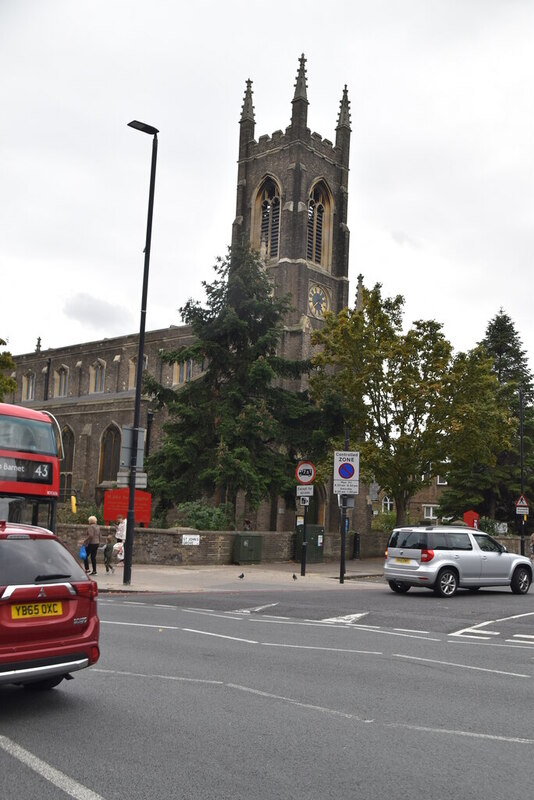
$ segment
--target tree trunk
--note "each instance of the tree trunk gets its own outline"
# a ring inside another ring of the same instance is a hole
[[[395,497],[396,516],[396,527],[400,527],[406,525],[406,515],[407,505],[406,500],[404,496]]]

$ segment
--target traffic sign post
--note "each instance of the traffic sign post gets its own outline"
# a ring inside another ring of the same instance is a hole
[[[306,566],[307,540],[307,511],[309,504],[309,497],[313,495],[313,483],[316,473],[313,463],[309,461],[302,461],[297,464],[295,472],[296,478],[299,484],[297,487],[297,495],[300,499],[300,503],[304,510],[303,529],[303,536],[301,552],[301,577],[305,576]]]
[[[529,512],[529,507],[526,498],[522,494],[518,499],[515,504],[516,510],[516,515],[524,515],[528,516]]]

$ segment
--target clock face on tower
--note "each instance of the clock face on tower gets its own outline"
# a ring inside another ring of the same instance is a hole
[[[308,309],[310,314],[317,318],[322,318],[324,314],[328,309],[329,305],[327,292],[324,288],[318,285],[311,285],[308,296]]]

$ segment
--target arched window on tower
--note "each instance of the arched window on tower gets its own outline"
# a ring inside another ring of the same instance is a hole
[[[310,194],[308,205],[307,228],[307,259],[327,269],[331,269],[332,233],[332,203],[330,193],[325,184],[321,181],[314,186]]]
[[[254,247],[259,250],[263,257],[267,259],[278,258],[279,252],[280,222],[280,191],[278,186],[272,178],[268,177],[262,183],[256,197],[252,242]]]
[[[70,427],[66,427],[62,430],[63,450],[64,456],[60,463],[60,498],[63,502],[70,497],[72,488],[73,463],[74,457],[74,434]]]
[[[100,460],[99,479],[99,483],[116,481],[120,463],[121,437],[121,433],[118,427],[112,424],[107,427],[103,434],[101,442]]]

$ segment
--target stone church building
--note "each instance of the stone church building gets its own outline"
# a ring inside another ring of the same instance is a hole
[[[278,294],[291,295],[294,308],[287,316],[280,353],[287,358],[303,358],[309,356],[311,332],[321,324],[325,310],[337,312],[348,305],[349,232],[347,222],[349,157],[351,130],[347,88],[343,88],[333,143],[307,127],[308,102],[305,57],[300,57],[288,128],[255,138],[255,120],[251,81],[247,81],[240,121],[236,213],[232,229],[232,244],[247,240],[260,253]],[[18,391],[6,400],[51,411],[57,417],[63,432],[65,455],[62,466],[61,486],[67,492],[74,488],[81,498],[100,501],[104,490],[115,485],[119,471],[122,428],[133,423],[138,334],[134,334],[42,351],[38,343],[35,352],[15,356]],[[200,367],[191,363],[164,365],[159,357],[160,350],[175,350],[191,342],[191,331],[186,325],[146,332],[143,368],[165,385],[176,388],[200,375]],[[278,507],[261,506],[254,520],[254,528],[264,530],[293,530],[297,511],[278,499]],[[335,531],[339,524],[337,500],[330,491],[318,487],[309,519]],[[147,449],[155,449],[161,432],[162,413],[150,411],[150,398],[142,398],[141,426],[147,429]],[[363,531],[368,525],[370,503],[364,491],[357,499],[351,524]],[[236,519],[246,512],[244,501]]]

